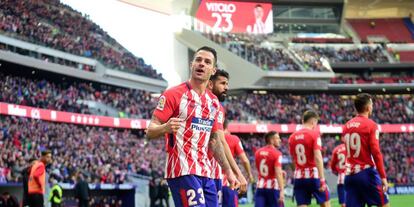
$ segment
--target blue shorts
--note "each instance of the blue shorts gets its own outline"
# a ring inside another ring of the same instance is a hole
[[[222,205],[223,194],[222,189],[222,179],[214,179],[214,181],[216,188],[218,199],[218,201],[219,207],[223,206]]]
[[[222,189],[223,195],[223,199],[222,206],[225,207],[237,207],[238,205],[238,192],[229,188],[230,187],[225,186],[224,185]]]
[[[255,198],[255,207],[283,207],[283,204],[279,203],[279,198],[280,192],[279,190],[271,189],[256,189]]]
[[[379,206],[384,205],[388,203],[388,196],[382,189],[382,182],[380,178],[377,170],[373,168],[368,168],[356,174],[346,176],[345,179],[346,202],[346,206],[359,207],[363,207],[366,203],[370,206],[374,205]]]
[[[175,206],[186,207],[218,207],[218,201],[216,187],[213,179],[194,175],[185,175],[177,178],[167,179],[168,184],[171,191]]]
[[[339,204],[345,204],[345,197],[346,195],[345,188],[344,184],[339,184],[337,185],[337,189]]]
[[[321,204],[327,201],[329,201],[330,197],[329,190],[327,189],[323,192],[319,192],[320,184],[320,179],[311,178],[309,179],[295,179],[294,182],[294,193],[297,204],[298,205],[310,205],[311,201],[312,195],[316,198],[318,204]]]

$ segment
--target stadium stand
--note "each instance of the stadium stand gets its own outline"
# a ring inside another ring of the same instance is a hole
[[[301,71],[300,67],[296,64],[282,46],[276,47],[271,47],[259,44],[257,43],[263,40],[259,38],[252,36],[245,35],[225,34],[218,34],[204,33],[205,36],[218,44],[219,44],[241,57],[267,71]]]
[[[47,1],[41,1],[27,0],[18,2],[10,0],[0,1],[0,33],[15,38],[77,55],[96,59],[111,68],[127,72],[158,79],[162,79],[161,74],[159,74],[149,65],[145,64],[144,60],[133,55],[119,44],[97,25],[91,21],[85,16],[58,1],[53,1],[52,5]]]
[[[1,116],[1,122],[0,145],[2,149],[0,159],[0,183],[9,182],[17,182],[21,180],[21,171],[27,164],[28,160],[34,156],[42,149],[52,149],[54,160],[51,167],[51,173],[59,177],[65,182],[74,183],[74,173],[79,172],[85,174],[89,183],[123,183],[127,173],[135,173],[146,175],[162,176],[164,165],[164,159],[159,159],[155,154],[162,156],[163,152],[163,140],[155,141],[146,143],[142,131],[133,132],[129,130],[119,130],[47,122],[38,120],[6,116]],[[387,171],[390,181],[399,184],[414,183],[414,159],[413,155],[414,149],[414,133],[397,134],[382,134],[381,144]],[[245,150],[253,164],[255,150],[264,145],[264,140],[258,135],[241,135]],[[323,154],[325,162],[330,158],[333,149],[339,142],[339,135],[330,134],[323,136]],[[287,157],[284,169],[291,175],[290,161],[287,144],[287,136],[282,134],[281,152]]]
[[[376,19],[348,19],[347,21],[351,24],[353,28],[358,34],[362,41],[368,42],[368,36],[385,36],[390,42],[397,43],[413,43],[414,41],[413,36],[410,31],[407,27],[405,23],[403,18],[389,18],[383,19],[380,18]]]
[[[9,182],[21,182],[21,170],[26,167],[29,159],[37,157],[39,152],[45,149],[50,149],[54,157],[50,173],[60,178],[64,183],[74,183],[74,173],[81,172],[87,177],[87,181],[91,183],[123,183],[127,173],[136,173],[144,175],[151,175],[155,173],[158,177],[162,175],[164,159],[160,159],[154,154],[161,155],[164,153],[162,140],[146,143],[142,137],[144,136],[142,131],[133,132],[129,130],[120,130],[83,126],[47,122],[39,120],[15,117],[11,116],[0,116],[0,128],[2,129],[0,135],[0,183]]]
[[[88,100],[101,103],[118,110],[118,116],[123,117],[129,117],[149,119],[151,115],[151,110],[155,107],[156,103],[149,92],[141,90],[121,88],[107,85],[87,82],[71,81],[62,81],[58,82],[45,79],[41,79],[29,78],[20,76],[8,75],[0,72],[0,86],[2,89],[0,92],[0,101],[9,103],[63,111],[87,114],[92,114],[87,105],[79,101],[84,100]],[[108,111],[98,111],[96,115],[108,115]]]
[[[323,124],[344,123],[354,115],[353,100],[351,96],[346,96],[327,94],[308,94],[304,95],[284,94],[268,94],[264,95],[251,93],[229,98],[225,105],[227,111],[227,115],[230,120],[247,121],[250,114],[256,121],[269,121],[273,123],[292,123],[301,124],[301,114],[308,109],[313,109],[321,112],[320,121]],[[375,95],[374,108],[382,110],[375,110],[372,119],[379,123],[414,123],[414,97],[411,95]]]

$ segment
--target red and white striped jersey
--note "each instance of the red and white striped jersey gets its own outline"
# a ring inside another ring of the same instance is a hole
[[[215,159],[211,150],[208,150],[208,157],[210,161],[212,168],[212,173],[210,177],[210,178],[215,179],[223,179],[223,175],[221,166],[219,164]],[[220,126],[220,128],[223,128],[225,113],[225,109],[220,104],[220,110],[217,121]]]
[[[262,189],[279,189],[278,183],[276,177],[276,172],[275,167],[281,167],[282,163],[282,153],[273,146],[268,145],[261,148],[256,151],[255,156],[255,162],[258,173],[258,179],[256,187]]]
[[[230,134],[225,134],[225,139],[230,149],[230,151],[234,159],[241,154],[244,153],[244,150],[241,142],[238,136]],[[229,186],[228,180],[227,179],[225,174],[224,176],[224,171],[222,171],[223,176],[222,181],[222,185],[225,186]]]
[[[346,168],[346,149],[345,144],[341,144],[334,148],[332,155],[331,164],[331,168],[334,173],[338,175],[338,184],[344,184],[344,180]]]
[[[369,118],[359,115],[348,121],[344,126],[342,135],[345,142],[347,153],[347,165],[346,174],[354,174],[359,172],[364,169],[372,167],[376,167],[381,178],[386,178],[385,167],[384,169],[383,158],[379,145],[379,132],[377,124]]]
[[[216,96],[207,90],[201,95],[194,91],[189,83],[186,82],[167,90],[160,96],[158,104],[154,112],[154,116],[158,118],[163,123],[167,122],[170,118],[175,117],[184,120],[176,134],[166,134],[166,149],[167,153],[166,172],[165,178],[174,178],[185,175],[196,175],[206,177],[211,177],[211,165],[207,155],[209,138],[211,133],[221,129],[217,121],[220,109],[220,104]]]
[[[314,158],[314,150],[321,150],[321,140],[319,132],[305,128],[300,130],[293,133],[289,138],[289,150],[293,160],[295,164],[295,179],[308,178],[319,178],[318,172]]]

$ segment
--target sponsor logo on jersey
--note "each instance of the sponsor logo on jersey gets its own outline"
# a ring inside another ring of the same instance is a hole
[[[205,119],[194,117],[192,119],[191,125],[191,129],[196,131],[205,132],[211,132],[213,124],[213,120],[207,119]]]

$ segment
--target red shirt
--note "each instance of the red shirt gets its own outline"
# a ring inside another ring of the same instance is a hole
[[[235,135],[229,134],[225,134],[226,143],[229,145],[230,151],[233,157],[234,158],[235,158],[241,154],[244,153],[244,150],[241,142],[239,138]],[[224,186],[228,186],[229,184],[227,179],[222,170],[223,177],[222,184]]]
[[[295,164],[295,178],[318,178],[318,173],[314,157],[314,150],[321,150],[321,141],[319,132],[305,128],[293,133],[289,138],[289,150],[293,160]]]
[[[334,148],[332,155],[331,164],[331,168],[334,173],[338,174],[338,184],[343,184],[344,182],[345,173],[346,169],[346,149],[345,144],[341,144]]]
[[[268,145],[261,148],[256,151],[255,156],[255,162],[258,173],[258,177],[257,188],[266,189],[279,189],[278,183],[276,178],[276,174],[275,167],[281,167],[282,163],[282,153],[273,146]]]
[[[357,173],[364,169],[371,167],[376,167],[379,173],[381,178],[386,178],[386,175],[383,163],[383,157],[379,145],[379,132],[378,127],[376,123],[370,119],[366,117],[358,115],[349,121],[344,126],[342,135],[345,139],[345,144],[347,151],[347,167],[346,174],[352,174]]]
[[[211,133],[221,129],[217,121],[220,108],[220,104],[216,96],[207,90],[204,94],[200,95],[192,89],[190,83],[186,82],[167,90],[160,96],[158,104],[153,114],[162,122],[167,122],[170,118],[175,117],[180,118],[184,121],[181,126],[175,134],[166,134],[166,149],[167,153],[166,172],[166,178],[173,178],[185,175],[195,175],[207,177],[211,177],[211,165],[207,155],[208,144]]]

